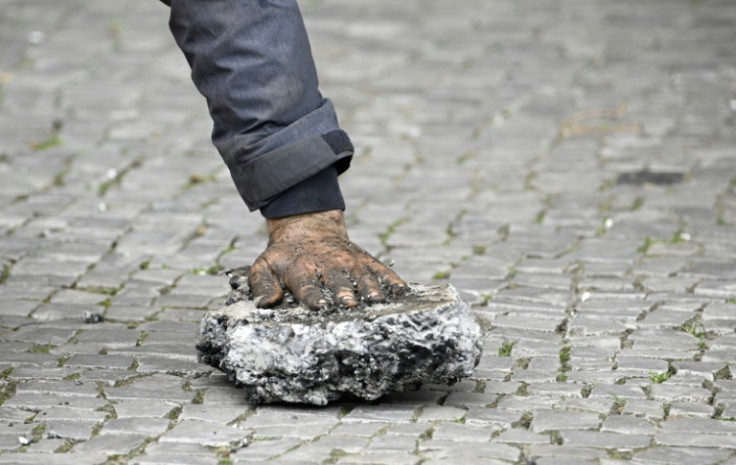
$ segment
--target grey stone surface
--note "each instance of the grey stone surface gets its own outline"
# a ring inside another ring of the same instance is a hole
[[[300,306],[260,310],[236,288],[226,307],[208,313],[203,319],[197,339],[201,360],[224,371],[230,379],[243,387],[249,402],[256,404],[281,401],[322,405],[349,395],[370,400],[417,382],[450,383],[470,376],[481,355],[481,331],[467,305],[452,286],[412,285],[408,294],[386,304],[374,304],[365,308],[310,310]]]
[[[230,426],[214,424],[215,423],[198,420],[183,420],[177,424],[174,428],[168,431],[159,438],[159,442],[164,443],[174,443],[197,444],[205,446],[221,447],[232,445],[239,447],[247,445],[248,441],[246,432]]]
[[[262,217],[248,214],[209,138],[211,126],[205,103],[190,83],[187,65],[167,31],[168,9],[156,0],[109,2],[4,0],[0,20],[0,461],[4,464],[308,464],[447,464],[596,463],[600,465],[733,464],[736,388],[732,369],[736,354],[736,191],[735,11],[732,1],[431,0],[318,0],[300,2],[320,75],[321,91],[335,103],[340,121],[357,147],[352,169],[340,176],[351,238],[413,282],[454,284],[482,324],[484,353],[471,378],[455,385],[425,384],[415,391],[368,401],[342,401],[318,409],[291,405],[249,407],[242,392],[221,373],[198,361],[193,341],[202,315],[222,303],[228,281],[216,272],[252,262],[266,244]],[[102,324],[84,324],[85,312],[102,314]],[[251,438],[250,445],[232,451],[242,438]],[[23,447],[17,439],[21,434],[35,441]],[[671,373],[661,384],[649,377]]]

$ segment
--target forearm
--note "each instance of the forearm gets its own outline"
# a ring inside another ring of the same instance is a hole
[[[205,2],[186,0],[171,0],[170,27],[192,70],[192,78],[199,91],[205,96],[214,125],[212,137],[215,145],[229,168],[238,191],[250,210],[261,209],[264,216],[273,217],[344,207],[335,176],[348,168],[354,150],[347,135],[340,129],[333,104],[319,93],[316,72],[306,31],[296,2],[264,2],[252,0],[212,0]]]

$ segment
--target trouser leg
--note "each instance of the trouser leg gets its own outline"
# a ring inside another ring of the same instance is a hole
[[[170,27],[192,70],[192,78],[197,88],[206,98],[214,124],[212,136],[215,145],[229,168],[240,194],[251,210],[260,209],[265,216],[272,217],[344,207],[335,176],[348,168],[353,149],[347,134],[340,129],[332,102],[320,95],[316,72],[306,32],[296,0],[161,0],[171,6]]]

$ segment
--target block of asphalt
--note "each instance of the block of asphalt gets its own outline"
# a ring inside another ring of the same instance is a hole
[[[471,375],[481,356],[481,330],[471,313],[468,305],[451,285],[430,285],[410,284],[410,292],[387,303],[360,306],[350,309],[336,306],[318,310],[307,309],[288,299],[275,309],[257,309],[247,290],[247,268],[228,271],[233,289],[223,308],[206,313],[201,323],[197,341],[200,360],[224,371],[231,381],[244,388],[246,398],[252,404],[283,402],[323,405],[342,398],[374,400],[389,392],[404,390],[421,382],[449,384]]]

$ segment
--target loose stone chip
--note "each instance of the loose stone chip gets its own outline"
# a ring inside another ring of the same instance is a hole
[[[229,305],[206,314],[201,323],[197,344],[201,360],[224,371],[232,381],[243,387],[250,403],[290,402],[320,405],[345,397],[355,397],[371,400],[418,382],[451,383],[471,375],[481,356],[481,331],[471,314],[468,306],[451,285],[431,286],[412,284],[408,294],[389,303],[353,308],[329,308],[315,311],[298,306],[259,310],[239,285],[228,300]],[[233,301],[233,295],[244,300]]]

